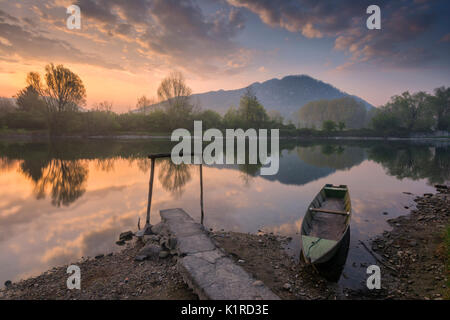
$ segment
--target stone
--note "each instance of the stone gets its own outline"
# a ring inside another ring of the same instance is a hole
[[[116,245],[122,246],[125,245],[125,241],[121,240],[117,241],[116,240]]]
[[[131,231],[127,231],[122,233],[119,235],[119,240],[126,241],[131,240],[133,237],[133,232]]]
[[[170,248],[171,250],[176,248],[177,242],[177,238],[175,237],[170,237],[167,242],[166,244],[169,250]]]
[[[145,245],[144,247],[140,249],[136,257],[136,258],[139,257],[139,259],[142,259],[142,257],[146,257],[144,259],[150,258],[153,259],[158,257],[161,251],[161,247],[155,244],[150,244],[152,243]],[[137,260],[140,261],[142,260]]]
[[[290,290],[291,289],[291,285],[289,283],[285,283],[283,286],[283,289],[286,290]]]
[[[104,257],[104,254],[98,254],[100,255],[96,255],[95,258],[96,259],[100,259]]]
[[[176,247],[178,252],[177,267],[184,280],[193,291],[198,295],[200,299],[223,300],[253,300],[268,299],[279,300],[279,297],[264,285],[253,285],[255,282],[259,284],[258,280],[254,278],[227,256],[214,244],[204,228],[193,220],[183,209],[169,209],[160,211],[161,218],[167,230],[167,234],[176,237],[177,241]]]
[[[8,288],[12,286],[12,282],[10,280],[6,280],[8,281],[5,281],[4,285],[7,289]]]
[[[143,241],[144,243],[153,242],[159,242],[160,238],[160,236],[154,234],[152,235],[144,235],[143,237]]]
[[[263,286],[264,284],[261,280],[257,280],[255,281],[254,281],[252,285],[255,286]]]
[[[163,259],[166,258],[170,255],[168,251],[162,251],[160,252],[159,253],[159,258]]]

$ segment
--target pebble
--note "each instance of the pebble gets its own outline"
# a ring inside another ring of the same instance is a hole
[[[254,281],[252,285],[255,286],[263,286],[264,285],[262,281],[261,280],[258,280]]]
[[[169,252],[167,251],[161,251],[159,254],[159,258],[162,258],[163,259],[169,256]]]
[[[288,290],[292,289],[291,288],[291,284],[287,283],[286,283],[283,285],[283,289]]]

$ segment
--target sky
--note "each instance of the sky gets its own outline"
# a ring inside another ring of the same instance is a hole
[[[242,88],[252,83],[295,74],[306,74],[330,84],[348,93],[356,95],[376,106],[386,103],[391,96],[406,91],[431,91],[438,86],[450,86],[450,2],[445,0],[277,0],[62,0],[33,0],[13,1],[0,0],[0,96],[11,97],[26,85],[26,74],[31,71],[43,72],[47,63],[62,64],[79,75],[86,87],[88,108],[101,101],[112,101],[114,111],[125,112],[134,108],[139,96],[155,97],[159,82],[172,71],[181,71],[194,93]],[[367,6],[377,4],[381,10],[381,30],[369,30],[366,26]],[[68,30],[66,22],[69,17],[66,8],[74,3],[81,8],[81,29]]]

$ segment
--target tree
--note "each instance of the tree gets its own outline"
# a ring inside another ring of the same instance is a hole
[[[387,133],[390,131],[398,130],[400,126],[400,121],[396,115],[392,113],[389,109],[385,107],[381,107],[375,114],[372,118],[371,121],[372,127],[376,130],[380,132]]]
[[[435,114],[437,124],[436,125],[437,130],[450,130],[450,87],[439,87],[434,90],[434,95],[431,99],[431,106],[433,110],[434,116]]]
[[[346,126],[345,122],[340,121],[338,124],[338,127],[339,131],[343,131],[344,130]]]
[[[337,126],[335,122],[331,120],[327,120],[322,123],[322,129],[327,132],[335,131]]]
[[[61,65],[54,66],[52,63],[45,67],[45,86],[41,81],[40,75],[35,72],[30,72],[27,77],[27,82],[45,101],[49,124],[50,134],[55,135],[63,133],[66,129],[66,125],[68,120],[67,114],[78,110],[80,106],[85,104],[86,95],[86,91],[81,79],[75,73]]]
[[[238,111],[239,115],[244,122],[247,128],[259,128],[265,124],[268,120],[268,116],[265,109],[259,102],[251,87],[248,87],[243,95],[240,100],[240,105]]]
[[[20,111],[36,113],[45,113],[45,105],[44,101],[40,98],[39,93],[29,84],[27,87],[21,90],[17,93],[15,97],[17,106]]]
[[[106,101],[102,101],[102,102],[94,104],[93,109],[94,111],[103,112],[112,112],[112,107],[113,103],[111,102]]]
[[[151,106],[155,104],[155,103],[154,99],[150,98],[148,98],[144,95],[139,98],[138,99],[136,105],[136,109],[143,112],[144,114],[148,114],[151,110],[150,109]]]
[[[317,126],[321,126],[325,120],[330,120],[336,122],[336,123],[343,122],[346,128],[353,129],[358,129],[364,127],[366,123],[367,114],[367,110],[363,103],[360,102],[351,97],[345,97],[336,99],[326,100],[324,99],[310,102],[300,108],[297,114],[297,123],[299,128],[301,127],[310,128],[314,125]]]
[[[16,108],[14,104],[10,99],[6,98],[0,98],[0,115],[3,114],[9,113],[15,111]]]
[[[175,128],[183,126],[190,118],[193,110],[193,105],[190,100],[192,91],[186,84],[184,77],[180,72],[173,72],[162,81],[157,91],[158,99],[166,106],[166,110],[170,120],[171,127]]]
[[[284,121],[283,117],[279,111],[277,110],[271,110],[268,112],[268,116],[271,122],[276,126],[282,125]]]

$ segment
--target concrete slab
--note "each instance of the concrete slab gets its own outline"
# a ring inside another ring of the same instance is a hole
[[[200,299],[225,300],[277,300],[281,299],[268,288],[264,284],[254,285],[256,279],[246,272],[243,268],[239,266],[212,242],[202,225],[197,223],[182,209],[178,208],[174,209],[162,210],[160,213],[164,227],[162,230],[177,238],[177,245],[176,249],[179,255],[177,266],[185,281],[198,295]]]

